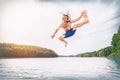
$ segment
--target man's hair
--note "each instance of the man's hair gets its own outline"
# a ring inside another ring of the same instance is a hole
[[[68,14],[64,14],[62,15],[67,17],[67,22],[70,22],[70,16]]]

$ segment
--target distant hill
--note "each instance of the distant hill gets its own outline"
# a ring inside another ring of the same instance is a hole
[[[0,58],[23,58],[38,57],[58,57],[58,55],[53,51],[49,49],[44,48],[35,46],[21,45],[6,43],[0,43]]]
[[[85,53],[76,55],[78,57],[102,57],[115,58],[120,58],[120,25],[118,31],[116,34],[115,33],[112,39],[111,46],[98,50],[99,51],[89,52]]]

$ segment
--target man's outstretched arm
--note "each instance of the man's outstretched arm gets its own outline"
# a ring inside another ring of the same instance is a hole
[[[56,34],[59,30],[61,28],[61,24],[54,32],[52,36],[51,35],[52,40],[54,38]]]
[[[78,18],[75,19],[70,21],[72,23],[79,21],[82,17],[82,13]]]

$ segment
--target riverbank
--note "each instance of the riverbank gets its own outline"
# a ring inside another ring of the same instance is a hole
[[[120,60],[120,25],[119,28],[117,32],[117,33],[114,34],[112,38],[111,44],[112,45],[105,48],[98,50],[99,51],[88,52],[81,54],[75,55],[78,57],[101,57],[114,58],[119,58]]]
[[[7,43],[0,43],[0,58],[35,58],[39,57],[37,58],[42,57],[40,58],[47,57],[58,57],[58,55],[52,50],[45,48],[34,46],[22,45]]]

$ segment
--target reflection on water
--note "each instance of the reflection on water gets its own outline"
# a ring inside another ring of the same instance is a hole
[[[0,79],[3,80],[38,80],[119,80],[120,78],[120,60],[114,60],[103,58],[29,58],[25,59],[24,58],[20,59],[0,59]]]

